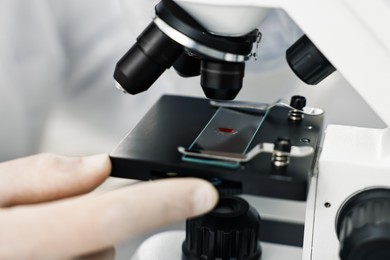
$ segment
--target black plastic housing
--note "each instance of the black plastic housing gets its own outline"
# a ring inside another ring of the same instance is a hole
[[[286,58],[288,63],[290,67],[299,78],[306,83],[312,85],[316,85],[336,70],[333,66],[321,52],[317,48],[310,40],[306,35],[304,35],[295,42],[292,46],[287,49],[286,54]]]

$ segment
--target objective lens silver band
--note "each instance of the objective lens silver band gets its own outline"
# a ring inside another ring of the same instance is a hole
[[[125,94],[129,94],[121,85],[121,84],[116,81],[115,82],[115,87],[120,91]]]
[[[183,46],[200,54],[202,54],[215,59],[231,62],[242,62],[249,59],[250,55],[247,56],[223,52],[218,50],[199,43],[187,36],[173,28],[157,16],[156,15],[153,21],[159,29],[169,37]]]

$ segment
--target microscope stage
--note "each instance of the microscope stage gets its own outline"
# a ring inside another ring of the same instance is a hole
[[[210,100],[199,98],[166,95],[160,98],[131,132],[127,135],[110,155],[112,163],[112,171],[111,176],[116,177],[144,180],[149,180],[173,177],[198,177],[211,181],[223,194],[230,195],[243,193],[276,198],[305,201],[307,193],[309,177],[313,174],[316,165],[323,124],[323,115],[311,116],[305,115],[303,119],[297,122],[288,119],[289,108],[277,106],[271,109],[265,117],[260,127],[250,142],[249,149],[259,143],[273,143],[279,137],[290,138],[292,146],[313,146],[315,153],[305,157],[291,157],[289,164],[285,167],[275,167],[272,163],[272,153],[261,153],[247,163],[241,163],[237,168],[229,168],[212,165],[201,164],[194,162],[183,161],[183,155],[177,151],[179,146],[189,148],[215,114],[218,108],[210,105]]]

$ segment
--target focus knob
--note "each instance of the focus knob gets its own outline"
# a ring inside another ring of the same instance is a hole
[[[386,189],[372,189],[360,193],[348,200],[342,208],[337,218],[337,233],[340,243],[340,251],[339,255],[342,260],[386,260],[390,259],[390,190]]]
[[[249,205],[246,201],[238,197],[229,197],[227,198],[221,198],[217,206],[211,213],[194,219],[187,220],[186,227],[186,238],[183,244],[182,249],[183,253],[182,260],[256,260],[260,259],[261,253],[261,249],[259,241],[260,221],[260,217],[256,210]]]
[[[299,78],[306,83],[311,85],[315,85],[321,81],[336,70],[334,67],[309,39],[306,35],[304,35],[294,43],[291,47],[287,49],[286,54],[286,58],[288,63],[290,67]]]

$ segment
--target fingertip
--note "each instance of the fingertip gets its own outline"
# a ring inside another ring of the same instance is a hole
[[[189,216],[191,217],[201,215],[210,211],[214,208],[218,201],[219,197],[218,191],[216,189],[210,182],[203,180],[199,179],[195,179],[193,180],[197,182],[197,186],[193,194],[193,216]]]
[[[99,154],[95,155],[82,157],[82,162],[83,166],[89,170],[89,172],[96,174],[97,172],[103,179],[103,180],[107,178],[109,175],[111,171],[111,162],[109,158],[108,154]]]
[[[171,213],[168,218],[172,218],[177,220],[181,220],[185,218],[189,218],[201,215],[210,211],[214,208],[218,201],[219,197],[217,189],[209,182],[200,178],[188,177],[186,178],[178,178],[159,180],[152,183],[144,183],[144,187],[150,190],[149,195],[157,196],[159,198],[153,202],[159,201],[173,210],[174,211],[169,210]],[[173,200],[166,198],[176,198]]]

